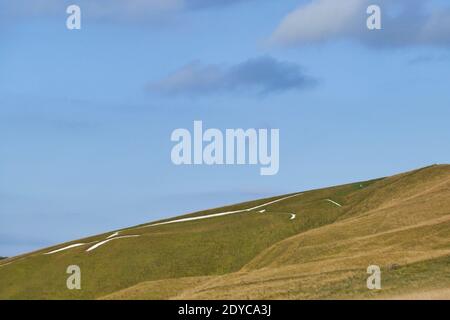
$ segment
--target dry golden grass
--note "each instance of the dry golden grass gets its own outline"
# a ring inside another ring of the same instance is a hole
[[[237,272],[206,278],[198,278],[192,286],[181,289],[186,279],[173,279],[147,283],[139,289],[149,292],[161,287],[172,286],[179,281],[180,290],[171,295],[170,299],[301,299],[356,298],[409,299],[444,298],[449,296],[450,276],[450,166],[436,166],[380,180],[359,193],[351,193],[343,202],[352,204],[338,221],[291,236],[265,249]],[[383,290],[370,292],[366,287],[366,267],[372,264],[382,267]],[[140,296],[124,290],[121,295],[112,298],[135,298]],[[394,265],[397,270],[390,270]],[[437,286],[445,288],[432,289]]]
[[[450,289],[438,289],[440,290],[435,290],[420,292],[414,292],[414,293],[398,295],[385,297],[385,299],[398,300],[450,300]]]
[[[204,276],[206,277],[188,277],[175,279],[171,279],[152,281],[141,283],[130,288],[124,289],[101,298],[104,300],[112,300],[133,299],[138,300],[161,299],[169,299],[179,293],[192,287],[196,287],[215,277]]]

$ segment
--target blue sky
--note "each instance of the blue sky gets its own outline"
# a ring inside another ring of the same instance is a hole
[[[388,1],[345,0],[346,6],[336,8],[333,1],[266,1],[246,0],[224,1],[186,0],[110,1],[108,9],[101,6],[101,1],[66,1],[36,0],[0,1],[0,192],[0,255],[10,256],[68,240],[196,210],[257,198],[384,176],[435,163],[449,163],[450,73],[450,8],[444,1]],[[208,128],[280,128],[280,172],[274,176],[260,176],[256,166],[174,166],[170,159],[170,133],[177,128],[192,128],[193,120],[201,120]],[[383,29],[370,34],[365,27],[365,6],[379,3],[383,11]],[[82,11],[82,30],[68,31],[65,26],[67,4],[79,4]]]

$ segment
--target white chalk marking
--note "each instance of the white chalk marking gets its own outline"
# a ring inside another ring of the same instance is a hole
[[[116,232],[112,234],[105,239],[109,239],[118,235],[119,233],[120,232]]]
[[[94,250],[99,247],[109,242],[110,241],[125,238],[135,237],[139,237],[139,235],[130,235],[126,236],[122,236],[108,239],[100,242],[92,246],[85,251],[88,252]]]
[[[328,199],[324,200],[332,203],[336,205],[337,206],[342,207],[342,205],[330,199]]]
[[[73,244],[59,249],[57,249],[43,254],[47,255],[55,253],[66,250],[76,247],[81,246],[86,244],[84,243],[75,243],[77,244]]]
[[[297,196],[301,195],[303,193],[298,193],[300,194],[297,194],[285,197],[265,203],[251,208],[238,210],[219,213],[201,216],[186,218],[179,219],[170,221],[146,225],[137,228],[137,229],[156,226],[182,222],[199,220],[217,217],[243,212],[247,212],[275,203]]]
[[[262,207],[278,202],[291,198],[297,196],[301,195],[303,193],[299,193],[297,194],[296,194],[282,198],[266,203],[259,205],[249,209],[245,209],[248,211],[256,209]]]

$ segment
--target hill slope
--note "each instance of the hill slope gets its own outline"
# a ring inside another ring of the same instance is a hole
[[[450,285],[450,165],[438,165],[390,177],[249,202],[200,212],[176,218],[91,237],[0,261],[0,298],[92,299],[97,298],[115,299],[240,298],[282,298],[291,299],[314,298],[374,298],[417,297],[427,291],[429,296],[448,297]],[[372,263],[382,268],[382,290],[371,291],[366,288],[366,268]],[[66,285],[68,265],[79,265],[82,273],[82,290],[67,290]]]

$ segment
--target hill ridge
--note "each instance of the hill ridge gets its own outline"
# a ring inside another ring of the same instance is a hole
[[[450,257],[450,165],[436,165],[393,176],[302,192],[302,196],[282,199],[294,193],[240,203],[161,220],[168,221],[229,211],[234,214],[161,225],[143,224],[68,242],[9,259],[0,261],[0,299],[22,298],[67,299],[126,299],[130,298],[149,299],[205,298],[246,299],[286,298],[291,299],[305,298],[362,297],[370,298],[400,294],[409,288],[422,284],[431,290],[450,288],[450,276],[447,270]],[[371,263],[378,264],[387,271],[386,290],[382,293],[367,292],[365,287],[366,267]],[[67,291],[65,269],[71,264],[79,265],[83,273],[83,290]],[[90,251],[82,244],[63,251],[57,250],[78,242],[103,243]],[[428,269],[442,274],[433,282],[424,278]],[[295,219],[290,219],[286,213],[295,213]],[[44,255],[45,251],[56,250],[54,254]],[[117,241],[104,241],[115,237]],[[390,265],[399,266],[391,270]]]

